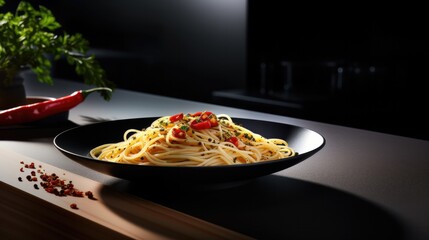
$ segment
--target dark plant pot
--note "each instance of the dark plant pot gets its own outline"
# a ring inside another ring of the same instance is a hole
[[[25,89],[23,84],[24,78],[19,74],[15,77],[11,83],[4,83],[3,78],[4,78],[4,74],[0,71],[0,110],[2,110],[18,106],[23,105],[27,103]]]

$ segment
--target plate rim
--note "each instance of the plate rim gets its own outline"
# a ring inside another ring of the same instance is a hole
[[[239,168],[262,165],[270,164],[270,165],[276,162],[281,162],[296,159],[303,155],[312,155],[317,152],[325,146],[326,140],[324,136],[316,131],[309,128],[303,127],[297,125],[279,122],[264,120],[247,118],[237,117],[231,117],[235,123],[235,119],[240,120],[260,122],[284,125],[298,129],[308,131],[316,135],[321,138],[321,143],[315,148],[303,153],[298,153],[298,155],[286,158],[275,160],[265,161],[253,163],[243,164],[226,165],[214,166],[166,166],[146,165],[142,165],[127,163],[121,163],[105,161],[100,160],[92,158],[88,155],[86,156],[69,151],[58,145],[57,141],[66,134],[75,130],[85,128],[92,127],[96,125],[111,124],[118,122],[137,121],[142,119],[147,121],[150,119],[154,120],[162,116],[153,116],[151,117],[141,117],[121,119],[111,120],[87,124],[73,127],[65,130],[57,134],[53,139],[53,143],[58,150],[76,157],[90,161],[97,162],[105,164],[111,164],[117,166],[125,165],[126,166],[132,166],[148,168],[166,168],[185,169],[202,168],[207,169],[222,168]],[[288,141],[287,139],[284,140]]]

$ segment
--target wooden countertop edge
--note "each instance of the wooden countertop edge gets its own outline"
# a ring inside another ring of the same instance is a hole
[[[1,226],[0,231],[0,236],[10,239],[70,239],[74,238],[79,239],[133,239],[120,233],[71,212],[70,212],[21,190],[0,181],[0,213],[0,222]]]
[[[0,236],[41,238],[48,239],[106,239],[231,239],[252,239],[247,236],[160,205],[153,202],[120,192],[100,183],[76,174],[63,170],[42,162],[5,149],[0,149],[3,156],[0,162],[0,209],[1,213],[0,220]],[[80,191],[92,191],[96,200],[92,200],[87,197],[58,196],[46,192],[40,185],[40,180],[35,182],[25,179],[33,171],[24,167],[26,163],[34,163],[35,167],[46,173],[55,173],[62,178],[72,182]],[[74,209],[69,206],[73,203],[77,204],[78,209]],[[34,188],[34,184],[39,185],[39,189]]]

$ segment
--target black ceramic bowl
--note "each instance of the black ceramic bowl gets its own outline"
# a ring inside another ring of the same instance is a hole
[[[64,154],[73,160],[87,167],[105,174],[120,178],[147,184],[154,183],[168,185],[193,185],[197,186],[212,185],[235,185],[255,178],[274,173],[292,166],[302,161],[311,156],[321,149],[325,143],[324,138],[317,132],[297,126],[272,122],[238,118],[233,118],[234,122],[240,124],[250,130],[267,138],[280,138],[286,140],[289,144],[299,155],[289,158],[258,163],[226,166],[186,167],[176,167],[148,166],[108,162],[96,160],[89,156],[90,150],[99,145],[106,143],[122,141],[123,133],[129,128],[141,129],[149,126],[157,117],[151,118],[143,118],[109,121],[76,127],[65,131],[57,135],[54,139],[54,145]]]

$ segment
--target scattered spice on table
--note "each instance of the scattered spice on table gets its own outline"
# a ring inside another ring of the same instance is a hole
[[[31,170],[30,175],[26,175],[26,179],[31,182],[37,182],[38,178],[36,172],[38,173],[41,181],[40,185],[46,192],[62,197],[68,196],[79,197],[85,197],[85,196],[89,199],[93,200],[97,200],[91,191],[84,192],[76,188],[75,187],[72,181],[67,181],[61,178],[55,173],[48,174],[43,170],[41,165],[39,165],[37,171]],[[25,166],[20,168],[20,172],[25,172],[24,167],[27,169],[35,169],[34,163],[27,164],[23,161],[19,162]],[[79,209],[76,204],[77,203],[73,203],[69,206],[74,209]],[[34,183],[33,187],[37,190],[39,189],[39,185]],[[22,182],[22,176],[17,179]],[[65,175],[65,173],[62,174]]]

